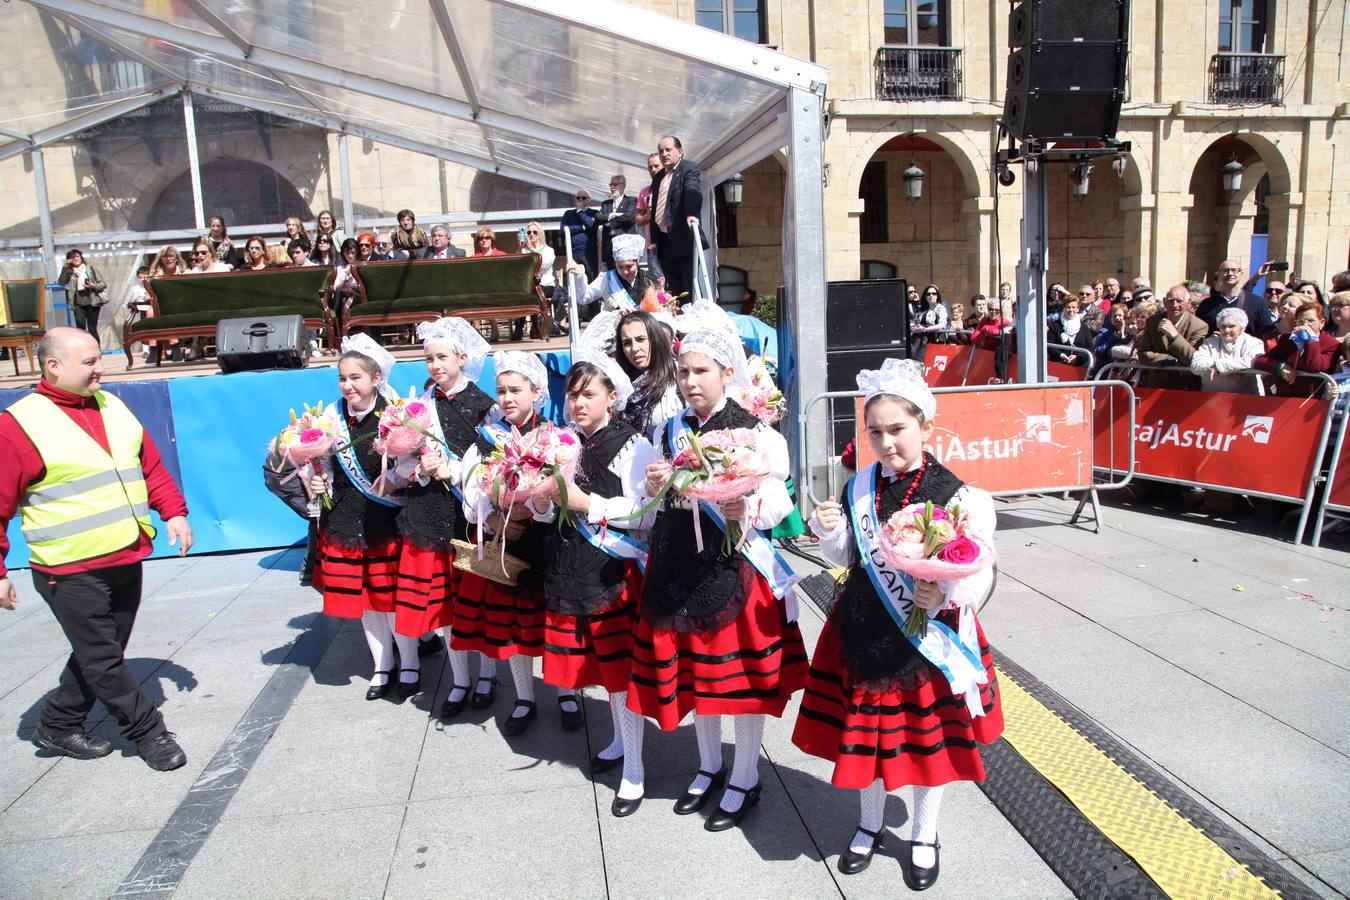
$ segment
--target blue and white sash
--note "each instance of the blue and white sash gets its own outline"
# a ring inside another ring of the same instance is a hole
[[[407,498],[400,496],[383,496],[375,492],[372,481],[366,475],[357,457],[347,424],[347,403],[343,399],[338,407],[339,414],[336,418],[336,429],[340,448],[335,455],[337,460],[347,478],[368,500],[387,507],[396,508],[406,506]],[[373,410],[369,415],[377,415]]]
[[[759,528],[747,527],[739,551],[766,580],[776,598],[789,601],[789,620],[796,620],[791,607],[796,600],[790,590],[801,577],[795,574]],[[684,421],[684,411],[668,419],[665,429],[667,440],[672,456],[676,456],[689,446],[689,430]],[[725,533],[727,529],[727,523],[716,506],[705,501],[699,501],[699,508]]]
[[[635,309],[636,305],[629,294],[622,280],[613,268],[606,272],[604,288],[606,293],[606,301],[608,308],[626,312]]]
[[[908,574],[888,564],[879,551],[877,539],[879,526],[874,500],[880,464],[874,463],[850,479],[848,490],[850,500],[852,529],[861,562],[882,604],[903,635],[907,617],[913,605],[914,583]],[[905,635],[912,645],[946,677],[954,694],[963,695],[972,718],[984,715],[979,687],[989,679],[980,658],[974,627],[961,636],[937,619],[930,619],[927,634],[922,638]]]
[[[438,444],[439,452],[457,467],[462,463],[462,458],[450,448],[444,434],[436,404],[438,397],[438,388],[434,384],[423,393],[419,399],[428,406],[431,411],[429,428],[427,430]],[[448,485],[453,495],[462,503],[464,498],[461,488],[452,482]]]
[[[649,553],[647,547],[630,536],[613,528],[604,529],[603,534],[587,521],[574,515],[573,521],[579,533],[593,546],[617,560],[634,562],[645,575]]]

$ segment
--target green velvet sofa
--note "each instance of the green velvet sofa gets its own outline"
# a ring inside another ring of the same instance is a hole
[[[322,332],[327,347],[336,348],[336,323],[330,307],[330,293],[334,270],[325,266],[163,276],[151,280],[148,287],[154,316],[126,322],[123,332],[123,347],[130,368],[132,361],[131,344],[142,342],[214,336],[219,321],[226,319],[292,315],[303,315],[307,327]]]
[[[537,337],[547,339],[550,322],[549,302],[537,280],[540,256],[532,253],[434,260],[388,261],[358,264],[354,269],[360,286],[359,294],[350,305],[338,311],[342,335],[348,335],[352,329],[418,323],[449,314],[471,319],[498,320],[534,316]]]

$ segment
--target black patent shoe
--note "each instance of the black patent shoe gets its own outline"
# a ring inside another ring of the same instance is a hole
[[[584,714],[582,710],[580,696],[576,694],[559,696],[558,701],[559,705],[561,726],[564,731],[574,731],[580,729],[584,724]],[[563,704],[570,701],[574,708],[571,712],[564,708]]]
[[[186,756],[171,732],[164,732],[156,737],[145,739],[137,743],[137,751],[149,767],[158,771],[170,771],[185,766]]]
[[[643,798],[642,796],[631,799],[627,799],[621,798],[616,795],[611,806],[612,816],[620,818],[629,816],[633,814],[640,808]]]
[[[859,826],[855,832],[869,836],[872,840],[871,846],[866,852],[860,853],[853,851],[850,846],[840,858],[837,865],[839,872],[846,875],[858,874],[867,869],[876,850],[882,846],[883,840],[880,832],[873,832]]]
[[[700,770],[697,774],[709,779],[711,783],[703,793],[697,794],[687,791],[676,801],[673,809],[676,815],[689,815],[700,811],[705,805],[712,792],[723,787],[727,776],[726,768],[722,768],[716,774]]]
[[[40,725],[35,734],[33,740],[37,747],[50,752],[82,760],[90,760],[105,757],[113,751],[113,746],[110,742],[83,731],[78,731],[58,736],[45,727]]]
[[[491,706],[495,700],[497,686],[499,682],[497,678],[493,677],[491,678],[481,678],[477,679],[478,685],[486,681],[490,685],[488,691],[484,692],[480,692],[475,687],[470,703],[472,709],[479,710],[487,708]]]
[[[923,891],[935,884],[938,879],[940,866],[940,842],[910,841],[911,856],[903,867],[903,875],[905,883],[912,891]],[[912,850],[915,846],[931,847],[934,851],[934,864],[930,867],[918,867],[913,863]]]
[[[611,770],[619,766],[623,763],[623,757],[622,755],[613,759],[607,759],[595,754],[590,761],[590,771],[593,776],[598,775]]]
[[[397,683],[396,690],[399,697],[406,699],[416,695],[421,691],[421,671],[419,670],[401,668],[398,670],[400,677]],[[410,682],[401,680],[401,675],[406,672],[410,672],[418,674],[418,678]]]
[[[432,633],[432,636],[420,638],[418,644],[418,654],[419,658],[423,658],[435,656],[444,651],[445,645],[441,635]]]
[[[372,684],[365,693],[365,700],[370,701],[380,699],[386,696],[392,687],[392,682],[390,678],[392,671],[377,671],[373,673],[372,680],[374,676],[383,675],[387,678],[383,685],[376,685]]]
[[[468,704],[470,696],[470,686],[453,685],[452,691],[457,690],[464,692],[462,697],[457,701],[452,701],[447,698],[443,703],[440,710],[440,717],[441,721],[447,721],[461,715]]]
[[[532,701],[526,701],[517,699],[515,709],[523,708],[527,710],[526,714],[519,716],[513,715],[507,718],[501,727],[502,733],[509,737],[519,736],[524,734],[538,715],[536,703]]]
[[[761,785],[757,784],[749,789],[743,789],[729,784],[724,791],[729,792],[734,791],[744,795],[743,801],[739,809],[734,812],[728,812],[720,807],[705,822],[705,830],[712,832],[724,831],[740,825],[750,810],[758,803],[761,792]]]

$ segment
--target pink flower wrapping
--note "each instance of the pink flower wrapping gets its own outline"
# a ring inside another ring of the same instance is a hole
[[[968,533],[968,516],[956,506],[947,509],[937,505],[912,504],[892,515],[880,529],[878,543],[881,554],[887,563],[917,579],[928,581],[960,581],[982,571],[995,563],[995,555],[992,547]]]
[[[479,472],[480,485],[484,496],[501,509],[537,497],[553,498],[557,491],[557,478],[560,474],[565,482],[572,479],[579,462],[580,442],[572,432],[546,421],[523,435],[517,430],[485,460]]]

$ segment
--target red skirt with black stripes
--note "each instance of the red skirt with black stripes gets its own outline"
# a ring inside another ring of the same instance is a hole
[[[690,711],[702,715],[764,714],[780,717],[790,697],[805,685],[808,661],[798,624],[786,621],[783,603],[774,597],[764,578],[756,574],[743,612],[725,626],[702,634],[659,630],[639,617],[634,627],[632,668],[628,684],[627,708],[654,720],[662,730],[674,730]]]
[[[574,616],[548,610],[545,619],[545,642],[543,658],[543,679],[545,683],[566,689],[578,689],[593,685],[603,686],[610,694],[626,690],[629,678],[634,624],[637,618],[636,603],[641,594],[641,574],[636,564],[626,565],[627,578],[623,593],[617,601],[604,610],[585,616]]]
[[[873,692],[852,686],[846,665],[842,663],[840,641],[832,620],[825,625],[815,651],[792,738],[794,744],[806,753],[834,762],[832,782],[836,787],[864,789],[880,778],[888,791],[905,785],[936,786],[959,780],[983,781],[985,773],[978,746],[998,740],[1004,726],[992,658],[983,632],[976,623],[981,659],[990,679],[981,688],[981,701],[986,715],[972,718],[963,697],[953,695],[948,683],[937,668],[929,666],[929,677],[914,679],[914,686]]]
[[[453,566],[454,550],[448,546],[443,550],[430,550],[406,540],[402,545],[397,573],[396,588],[395,631],[405,636],[416,637],[451,624],[455,598],[462,572]]]
[[[321,533],[319,540],[315,583],[322,586],[324,614],[342,618],[358,618],[366,611],[395,612],[396,583],[400,557],[400,540],[396,537],[367,548],[348,547],[332,542]]]
[[[456,650],[475,651],[493,659],[502,660],[517,655],[536,657],[543,655],[546,608],[542,588],[536,580],[528,580],[514,587],[498,583],[464,571],[460,577],[451,620],[451,648]]]

